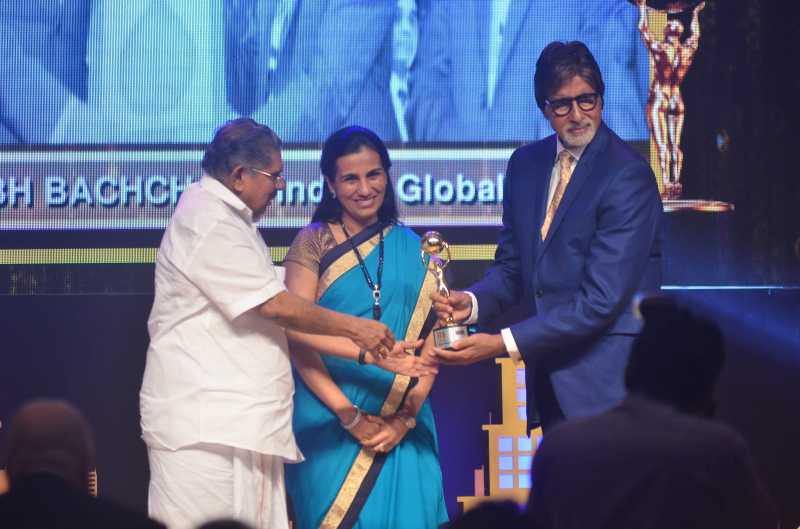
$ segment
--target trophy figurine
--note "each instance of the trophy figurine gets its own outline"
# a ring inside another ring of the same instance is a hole
[[[674,0],[658,7],[648,7],[646,0],[635,0],[640,12],[638,28],[649,53],[652,71],[647,108],[647,119],[651,134],[651,142],[656,146],[662,183],[661,195],[664,199],[675,200],[680,198],[683,186],[680,180],[683,162],[683,152],[680,145],[685,113],[685,108],[680,86],[692,63],[699,46],[700,32],[699,14],[705,7],[705,1],[697,2]],[[650,30],[647,13],[648,9],[674,16],[691,9],[690,33],[683,41],[684,24],[676,18],[668,18],[663,31],[663,40]]]
[[[434,274],[437,284],[437,292],[445,297],[449,297],[449,289],[444,278],[444,271],[451,260],[451,255],[449,245],[437,231],[429,231],[421,239],[421,260],[426,269]],[[449,349],[455,341],[468,336],[468,330],[466,325],[455,323],[451,315],[445,321],[445,326],[437,328],[433,330],[435,345],[443,349]],[[430,257],[426,263],[426,256]]]

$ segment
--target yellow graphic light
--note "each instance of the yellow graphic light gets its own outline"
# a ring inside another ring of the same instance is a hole
[[[488,480],[483,466],[475,470],[475,488],[473,496],[458,496],[457,500],[465,512],[486,500],[513,500],[523,505],[527,500],[531,484],[530,479],[530,468],[534,454],[542,435],[541,428],[537,428],[528,433],[527,428],[526,403],[527,397],[523,362],[516,363],[510,358],[495,359],[501,370],[502,423],[496,424],[485,424],[481,428],[488,433]],[[488,495],[484,487],[487,481],[489,488]]]

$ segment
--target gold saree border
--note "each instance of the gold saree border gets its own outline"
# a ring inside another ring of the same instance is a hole
[[[317,286],[316,301],[318,301],[329,287],[345,273],[354,267],[358,265],[358,261],[353,251],[348,251],[327,268],[320,277]],[[359,252],[364,259],[378,246],[379,240],[377,232],[374,236],[357,246]],[[392,224],[383,229],[384,239],[393,228]]]
[[[359,452],[348,473],[334,501],[320,524],[320,529],[337,529],[345,517],[371,468],[377,453],[363,447]],[[418,338],[423,328],[432,304],[430,295],[436,290],[435,277],[427,271],[410,321],[405,336],[404,340],[413,340]],[[391,388],[381,408],[381,416],[391,415],[398,410],[411,383],[411,377],[404,375],[396,375]]]

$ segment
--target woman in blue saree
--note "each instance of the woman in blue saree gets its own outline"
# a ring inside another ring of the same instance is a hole
[[[371,352],[357,351],[358,362],[327,355],[321,357],[317,352],[359,348],[347,340],[290,333],[292,354],[297,376],[293,428],[306,462],[286,467],[286,482],[298,529],[325,528],[337,529],[436,528],[447,521],[434,419],[427,397],[433,382],[434,374],[414,378],[391,373],[375,365],[358,365],[374,361]],[[285,259],[287,287],[295,293],[337,311],[381,320],[390,328],[398,340],[420,344],[434,322],[430,296],[436,282],[420,261],[420,238],[409,229],[398,224],[394,193],[388,172],[390,164],[387,148],[373,132],[357,126],[336,131],[324,144],[320,165],[326,181],[321,201],[309,225],[298,234]],[[432,346],[427,339],[423,348]]]

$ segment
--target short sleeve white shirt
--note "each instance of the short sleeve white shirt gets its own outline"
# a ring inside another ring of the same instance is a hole
[[[148,321],[150,340],[140,398],[141,423],[144,439],[149,447],[173,450],[198,443],[215,443],[283,457],[287,461],[302,461],[291,427],[294,386],[284,329],[259,315],[256,308],[286,289],[271,260],[269,252],[252,219],[252,211],[219,181],[204,174],[199,182],[190,185],[182,195],[165,233],[156,259],[154,304]]]

